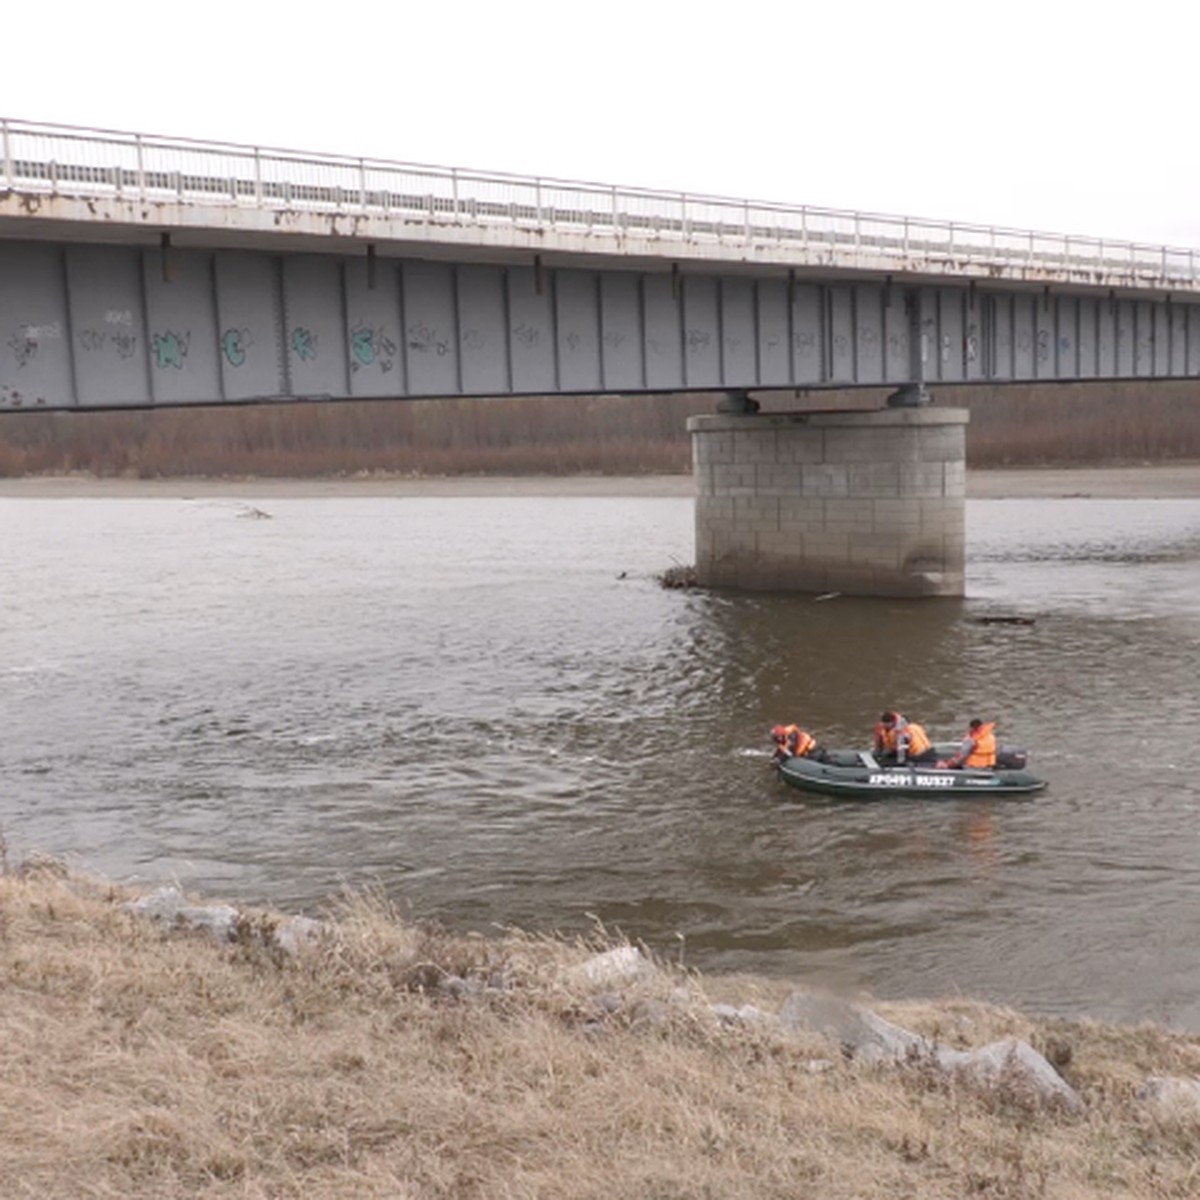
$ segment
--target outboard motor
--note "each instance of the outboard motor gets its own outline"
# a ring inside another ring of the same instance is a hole
[[[1026,768],[1027,762],[1027,754],[1024,748],[1007,745],[998,745],[996,752],[995,769],[1022,770]]]

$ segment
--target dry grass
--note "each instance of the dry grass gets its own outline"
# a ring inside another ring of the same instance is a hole
[[[689,414],[713,411],[716,397],[684,394],[647,397],[568,397],[418,401],[333,402],[217,409],[185,409],[143,413],[24,413],[0,419],[0,476],[77,472],[129,477],[230,476],[319,477],[365,471],[420,475],[469,474],[683,474],[691,469],[691,449],[685,426]],[[1200,383],[1160,380],[1153,382],[934,387],[937,404],[971,408],[967,460],[975,467],[1158,462],[1200,458]],[[890,388],[774,395],[764,400],[764,410],[879,406]]]
[[[1155,463],[1200,459],[1200,384],[1192,381],[1159,381],[1151,384],[1115,383],[986,386],[938,391],[938,404],[962,404],[972,410],[968,436],[968,465],[978,467]]]
[[[664,474],[690,471],[691,451],[685,427],[688,414],[711,409],[711,400],[688,396],[647,399],[571,397],[488,400],[333,402],[240,408],[185,409],[135,413],[25,413],[0,421],[0,476],[87,471],[102,476],[236,476],[313,477],[368,471],[421,475],[493,473],[518,474]]]
[[[0,877],[0,1171],[4,1197],[337,1197],[572,1198],[783,1198],[1191,1197],[1200,1183],[1200,1117],[1163,1116],[1132,1098],[1144,1075],[1200,1072],[1200,1041],[1162,1031],[1040,1022],[977,1004],[879,1006],[890,1018],[965,1046],[1015,1032],[1048,1050],[1086,1099],[1084,1114],[1072,1117],[1007,1090],[981,1094],[920,1070],[871,1070],[846,1063],[828,1046],[758,1026],[722,1025],[708,1007],[718,993],[771,1006],[783,989],[764,980],[706,981],[664,967],[599,999],[571,970],[608,941],[587,945],[521,935],[458,937],[401,923],[382,902],[353,898],[340,905],[327,935],[292,958],[267,950],[255,933],[271,916],[246,919],[238,943],[220,947],[203,936],[169,933],[120,910],[121,890],[42,868]],[[441,985],[451,976],[478,982],[473,995],[456,995]],[[833,1069],[814,1072],[810,1061],[833,1056]]]

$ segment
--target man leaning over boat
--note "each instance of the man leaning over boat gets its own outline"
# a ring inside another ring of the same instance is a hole
[[[777,764],[790,757],[807,757],[819,761],[825,761],[825,751],[812,735],[798,726],[794,725],[775,725],[770,732],[775,746],[771,761]]]

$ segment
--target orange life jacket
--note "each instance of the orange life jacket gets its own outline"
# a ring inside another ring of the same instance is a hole
[[[805,756],[817,745],[816,740],[804,730],[794,725],[785,726],[785,736],[781,744],[792,756]]]
[[[994,767],[996,758],[996,741],[994,731],[994,721],[982,725],[974,731],[969,731],[966,736],[972,743],[972,748],[965,760],[965,767],[989,768]]]
[[[894,725],[889,727],[880,723],[875,726],[876,746],[885,751],[897,752],[899,736],[904,733],[908,738],[908,756],[920,755],[931,746],[931,742],[925,730],[920,724],[908,721],[901,715],[897,714],[897,719]]]
[[[908,722],[901,732],[908,735],[908,744],[907,753],[909,757],[914,757],[923,753],[929,749],[932,743],[923,727],[919,723]]]
[[[891,726],[887,726],[882,723],[875,724],[875,747],[877,752],[884,751],[895,751],[897,743],[897,736],[904,723],[903,718],[899,718],[897,723]]]

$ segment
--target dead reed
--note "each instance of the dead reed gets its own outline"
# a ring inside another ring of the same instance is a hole
[[[149,413],[24,413],[0,418],[0,476],[84,472],[107,477],[234,476],[314,477],[369,472],[427,476],[459,474],[659,474],[689,472],[692,456],[685,426],[688,415],[714,410],[715,397],[688,394],[650,397],[565,397],[415,401],[334,402],[238,408],[180,409]],[[973,467],[1161,462],[1200,458],[1200,383],[1169,381],[1149,383],[1102,383],[934,387],[936,403],[969,407],[968,462]],[[764,399],[763,410],[874,406],[883,402],[886,388],[854,392],[820,391]]]
[[[819,1039],[788,1036],[766,1023],[723,1023],[709,1000],[776,1004],[786,989],[764,980],[705,980],[667,966],[602,989],[585,981],[579,965],[614,942],[600,931],[589,944],[526,935],[460,936],[403,923],[380,899],[349,897],[336,905],[324,935],[293,956],[267,950],[256,933],[276,919],[265,912],[244,920],[233,944],[159,928],[122,910],[125,892],[42,863],[0,876],[0,1177],[6,1197],[235,1197],[542,1198],[745,1198],[1040,1197],[1191,1197],[1200,1174],[1200,1116],[1148,1108],[1133,1096],[1145,1075],[1200,1073],[1200,1040],[1156,1029],[1036,1021],[1003,1009],[962,1002],[878,1007],[911,1028],[964,1046],[1015,1033],[1051,1053],[1086,1103],[1074,1117],[1001,1090],[984,1094],[917,1070],[856,1067]]]

